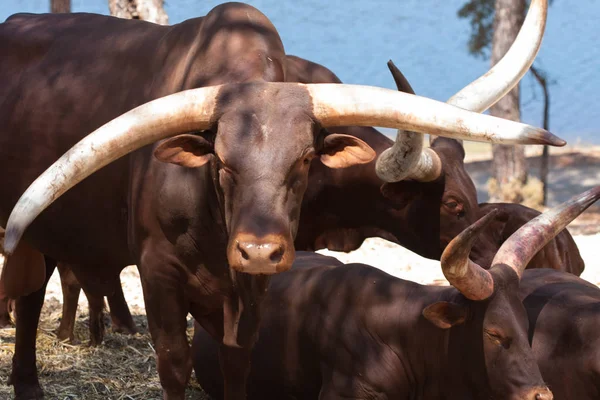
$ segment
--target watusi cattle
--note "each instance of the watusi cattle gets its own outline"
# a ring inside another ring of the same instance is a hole
[[[537,366],[535,355],[529,344],[527,312],[520,300],[520,281],[527,263],[551,238],[600,197],[600,186],[580,195],[532,220],[520,228],[500,247],[489,270],[485,270],[468,258],[470,249],[479,234],[498,213],[495,209],[453,239],[443,254],[441,263],[444,274],[454,287],[426,286],[394,277],[373,267],[362,264],[344,264],[333,258],[311,253],[299,253],[293,269],[272,278],[265,302],[259,337],[252,354],[252,368],[248,381],[248,400],[293,398],[298,400],[361,399],[478,399],[484,398],[542,400],[553,399]],[[193,344],[194,367],[199,384],[216,400],[222,399],[222,381],[219,371],[211,367],[216,361],[218,347],[214,340],[197,324]]]
[[[74,335],[74,327],[79,295],[82,288],[69,265],[58,261],[57,266],[60,277],[63,296],[63,309],[61,321],[56,333],[58,339],[63,340],[69,339],[72,343],[76,342]],[[138,332],[126,302],[118,275],[113,283],[114,291],[106,296],[110,307],[111,325],[113,332],[132,334]],[[98,345],[102,342],[104,333],[104,298],[85,291],[89,306],[89,320],[90,342],[92,346]],[[8,298],[3,289],[3,283],[0,281],[0,329],[13,323],[11,316],[16,317],[14,312],[15,300]],[[43,256],[37,250],[30,248],[30,255],[21,260],[43,260]],[[4,228],[0,227],[0,254],[3,254],[3,241],[5,232]],[[35,270],[35,266],[22,261],[19,266],[25,270]]]
[[[384,182],[374,173],[375,161],[340,170],[333,170],[327,167],[317,158],[313,160],[309,175],[309,184],[303,201],[298,233],[295,242],[296,250],[314,250],[325,248],[341,251],[357,249],[366,237],[378,236],[396,242],[423,256],[438,259],[447,243],[462,230],[479,218],[475,187],[464,168],[464,150],[461,141],[437,137],[431,144],[431,148],[437,155],[443,167],[439,178],[431,182],[404,181],[386,184],[384,193],[379,189]],[[531,261],[527,268],[554,266],[579,275],[583,269],[583,262],[570,235],[565,230]],[[330,69],[298,57],[286,55],[286,81],[305,83],[342,83]],[[370,145],[379,154],[393,145],[392,141],[373,127],[330,127],[329,132],[352,134]],[[117,285],[109,300],[113,325],[117,331],[134,332],[135,328],[123,296],[121,287]],[[58,333],[60,338],[73,337],[72,330],[75,319],[77,292],[75,277],[71,273],[68,294],[63,300],[64,313]],[[473,260],[487,268],[501,241],[497,240],[495,231],[486,230],[492,234],[476,244],[471,254]],[[390,60],[388,64],[400,91],[413,93],[412,86]],[[551,264],[545,254],[555,254],[556,240],[574,250],[560,253],[561,261]],[[531,218],[523,218],[528,209],[519,210],[519,215],[510,217],[512,232]],[[504,86],[491,86],[483,81],[489,96],[505,91]],[[101,336],[96,328],[90,332],[93,345],[102,341]],[[532,48],[525,63],[532,62],[536,52]],[[530,40],[529,46],[539,46],[539,38]],[[538,28],[535,33],[542,35],[543,29]],[[61,263],[62,271],[68,267]],[[364,210],[357,214],[356,209]]]
[[[503,143],[564,145],[564,141],[542,129],[473,112],[420,97],[379,88],[350,85],[307,85],[285,82],[285,51],[275,28],[263,13],[243,3],[226,3],[214,8],[205,16],[170,26],[90,14],[16,14],[0,25],[0,86],[4,87],[0,101],[0,225],[6,227],[3,287],[9,297],[16,298],[17,330],[11,381],[18,399],[37,399],[43,397],[35,365],[35,335],[46,284],[58,261],[68,263],[80,283],[98,297],[113,290],[115,277],[125,265],[136,264],[140,271],[150,332],[157,352],[157,367],[165,399],[182,399],[193,366],[185,332],[188,312],[221,343],[220,356],[227,399],[244,399],[249,357],[260,321],[260,306],[271,275],[290,269],[294,258],[294,240],[311,160],[317,156],[331,169],[370,162],[376,154],[362,141],[350,135],[329,134],[322,128],[357,125],[380,126],[465,139]],[[44,261],[22,262],[30,247],[44,255]],[[395,162],[388,157],[379,168]],[[31,264],[33,271],[18,267]]]
[[[529,339],[543,378],[553,392],[556,400],[594,400],[600,398],[600,338],[598,334],[600,319],[600,289],[591,283],[570,274],[544,269],[526,271],[520,285],[520,296],[526,309],[529,320]]]

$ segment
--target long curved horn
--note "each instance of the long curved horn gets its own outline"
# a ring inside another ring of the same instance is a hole
[[[500,144],[546,144],[556,146],[562,146],[567,143],[546,130],[521,123],[464,110],[441,102],[418,96],[381,88],[366,86],[343,84],[306,84],[312,100],[312,113],[323,127],[338,126],[375,126],[401,129],[424,133],[430,133],[453,138]]]
[[[480,234],[498,214],[498,210],[494,209],[462,232],[451,241],[444,251],[441,257],[441,264],[444,275],[451,285],[461,292],[464,296],[472,300],[483,300],[491,296],[494,290],[494,285],[493,278],[489,272],[474,262],[469,259],[469,254],[475,241]]]
[[[522,78],[532,65],[538,53],[543,38],[547,16],[548,0],[531,0],[528,12],[517,37],[508,51],[504,56],[493,68],[450,98],[447,103],[463,108],[481,113],[488,109],[508,93]]]
[[[6,258],[12,254],[28,225],[47,207],[58,197],[82,180],[97,170],[132,151],[164,138],[191,131],[205,129],[211,126],[215,121],[214,111],[220,86],[215,86],[186,91],[163,97],[140,106],[112,120],[87,136],[75,145],[32,183],[17,202],[10,215],[6,228],[4,247]]]
[[[600,198],[600,186],[596,187],[576,196],[554,208],[547,211],[525,224],[514,233],[505,241],[496,254],[492,262],[492,266],[500,264],[506,265],[513,269],[520,278],[529,261],[551,240],[559,233],[573,220]]]
[[[511,47],[502,59],[486,73],[451,97],[447,103],[464,109],[481,113],[488,109],[510,91],[522,78],[532,64],[539,50],[543,37],[546,23],[548,0],[532,0],[526,17],[517,37]],[[409,178],[422,181],[428,181],[436,179],[441,171],[441,165],[438,166],[427,149],[423,150],[424,135],[411,133],[411,137],[406,138],[404,132],[398,132],[396,142],[392,147],[381,154],[377,161],[376,170],[379,177],[383,180],[389,182],[394,182]],[[436,135],[431,131],[430,142],[434,141]],[[412,155],[418,151],[421,155]]]
[[[13,209],[6,227],[5,249],[8,257],[12,253],[28,225],[49,205],[63,193],[100,168],[132,151],[161,139],[193,130],[204,129],[216,122],[215,110],[221,85],[181,92],[152,101],[126,113],[101,127],[83,139],[66,153],[37,179],[21,197]],[[443,136],[503,144],[545,144],[561,146],[566,142],[543,129],[495,117],[474,113],[426,98],[375,87],[338,84],[313,84],[256,82],[243,85],[256,85],[256,90],[289,91],[291,95],[308,95],[312,97],[312,113],[322,126],[380,126],[419,132],[429,132]]]

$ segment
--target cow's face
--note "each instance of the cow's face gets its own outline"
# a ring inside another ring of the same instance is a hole
[[[503,265],[497,265],[490,269],[495,283],[493,296],[483,301],[472,301],[462,297],[460,303],[440,302],[432,304],[424,310],[423,315],[438,327],[448,329],[455,325],[456,335],[460,337],[451,347],[458,353],[453,356],[464,360],[475,382],[488,382],[484,390],[490,392],[492,398],[516,400],[552,400],[552,394],[544,383],[528,339],[528,319],[525,309],[518,296],[519,279],[513,269]],[[481,376],[475,371],[481,371]]]
[[[439,137],[432,143],[432,149],[438,154],[443,166],[442,175],[433,182],[420,182],[409,180],[392,183],[384,183],[380,190],[391,206],[391,218],[398,220],[395,224],[397,228],[392,232],[398,238],[400,243],[425,256],[432,258],[439,258],[442,252],[451,240],[479,218],[476,189],[473,182],[464,168],[464,150],[461,144],[456,140]],[[407,233],[406,225],[410,227],[410,233]]]
[[[204,136],[182,135],[163,142],[154,153],[159,160],[190,167],[199,167],[212,158],[214,180],[229,235],[227,254],[230,267],[238,271],[254,274],[269,274],[281,272],[290,268],[294,259],[293,241],[297,230],[302,199],[307,185],[309,168],[313,157],[319,157],[327,167],[340,168],[371,161],[375,155],[374,151],[361,140],[347,135],[325,135],[324,131],[307,112],[306,99],[268,90],[258,91],[249,85],[247,94],[242,86],[236,94],[222,94],[222,108],[217,126],[213,128],[214,144]]]
[[[432,143],[432,148],[439,156],[443,166],[444,191],[440,203],[440,247],[442,251],[452,239],[479,218],[476,187],[464,167],[464,149],[458,141],[439,137]]]

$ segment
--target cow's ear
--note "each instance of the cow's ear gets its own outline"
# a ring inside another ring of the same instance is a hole
[[[376,155],[375,151],[365,142],[353,136],[342,134],[329,134],[324,138],[323,147],[320,156],[321,162],[329,168],[344,168],[355,165],[368,163],[374,159]]]
[[[213,153],[213,145],[203,137],[190,134],[182,134],[164,141],[154,150],[154,155],[159,161],[178,165],[190,168],[200,167],[207,163]]]
[[[466,321],[468,313],[467,308],[455,303],[441,301],[430,305],[425,308],[422,313],[424,317],[438,327],[443,329],[447,329],[455,325],[461,324]]]

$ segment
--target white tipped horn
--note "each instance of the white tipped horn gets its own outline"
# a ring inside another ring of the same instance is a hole
[[[376,126],[408,130],[413,132],[430,133],[453,138],[500,144],[546,144],[560,147],[566,143],[548,131],[525,124],[464,110],[441,102],[418,96],[381,88],[343,84],[307,84],[306,86],[312,98],[314,115],[324,127],[335,126]]]
[[[36,217],[56,199],[79,182],[99,169],[117,159],[135,150],[164,138],[195,130],[205,129],[214,124],[216,100],[221,86],[190,90],[163,97],[140,106],[112,120],[84,138],[68,151],[32,183],[13,208],[7,223],[4,246],[5,253],[8,257],[15,249],[25,230]]]

